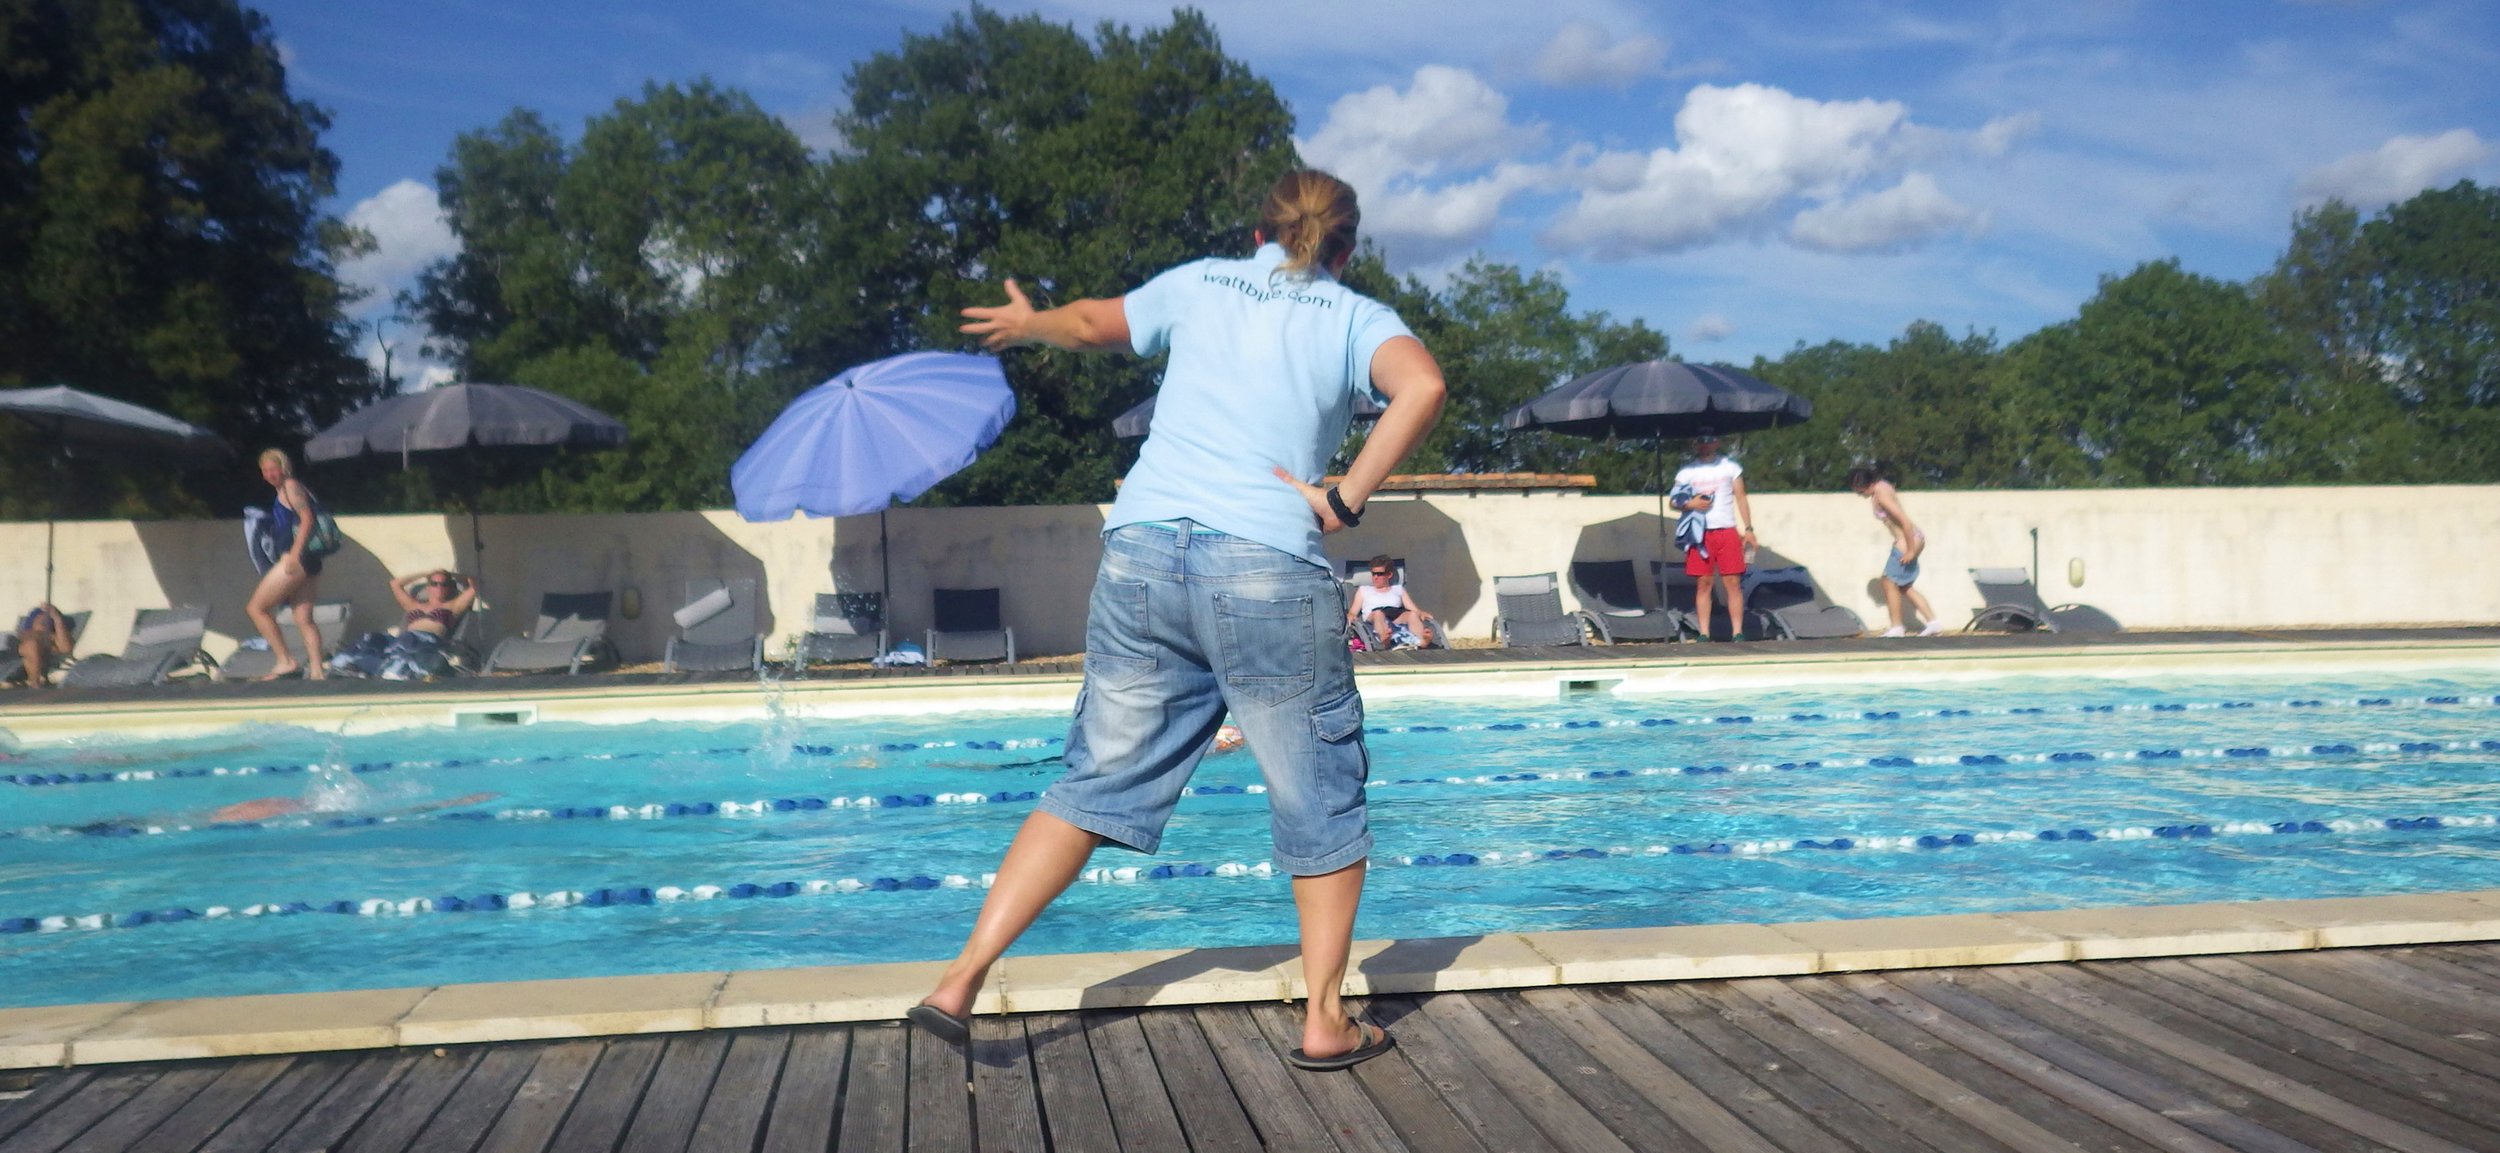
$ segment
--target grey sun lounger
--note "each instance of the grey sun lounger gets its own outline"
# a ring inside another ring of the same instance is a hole
[[[751,579],[725,582],[714,579],[689,582],[687,603],[674,614],[680,633],[670,640],[664,658],[664,671],[760,671],[763,646],[757,600],[757,583]]]
[[[877,593],[817,593],[810,630],[801,635],[792,656],[795,664],[802,668],[810,664],[874,660],[885,652],[888,646],[883,597]]]
[[[588,593],[549,593],[542,595],[538,618],[528,635],[508,638],[498,644],[486,661],[484,672],[551,672],[580,673],[584,668],[615,664],[618,656],[605,634],[615,595],[605,591]]]
[[[213,664],[200,647],[206,631],[209,609],[196,605],[138,611],[126,647],[120,655],[99,655],[80,660],[61,675],[62,686],[95,687],[162,684],[174,673],[188,667],[214,668]]]
[[[1572,561],[1570,580],[1582,606],[1597,623],[1600,639],[1609,644],[1622,641],[1665,641],[1679,638],[1688,622],[1668,607],[1647,607],[1641,601],[1632,560]]]
[[[932,662],[939,660],[1002,660],[1011,665],[1017,662],[1013,629],[1002,622],[999,588],[976,589],[933,589],[933,626],[926,634],[926,657]]]
[[[25,664],[19,649],[19,633],[0,633],[0,684],[17,683],[25,678]],[[76,660],[75,647],[93,613],[86,611],[61,614],[71,633],[72,654],[61,656],[55,666],[55,673],[63,671]]]
[[[1362,588],[1369,587],[1369,558],[1356,558],[1343,561],[1340,579],[1343,593],[1350,601]],[[1363,640],[1367,651],[1377,643],[1376,635],[1367,633],[1368,623],[1358,618],[1349,620],[1344,631],[1348,640]],[[1431,644],[1420,646],[1427,649],[1446,649],[1450,647],[1448,633],[1439,617],[1426,616],[1430,623]],[[1402,587],[1407,583],[1407,566],[1405,558],[1399,557],[1392,560],[1396,585]]]
[[[1714,586],[1713,622],[1702,622],[1698,613],[1698,579],[1686,572],[1683,561],[1651,562],[1653,575],[1659,583],[1661,598],[1666,607],[1677,616],[1680,624],[1690,635],[1706,640],[1714,637],[1713,624],[1730,624],[1731,639],[1742,639],[1741,630],[1735,629],[1730,621],[1727,602]]]
[[[1505,647],[1579,645],[1600,630],[1595,618],[1589,613],[1564,610],[1556,573],[1494,577],[1497,611],[1493,629],[1496,643]]]
[[[1983,567],[1969,570],[1983,601],[1964,631],[2111,633],[2122,631],[2122,626],[2106,612],[2092,606],[2077,604],[2049,607],[2040,596],[2026,567]]]
[[[351,603],[342,600],[315,602],[314,615],[321,650],[314,659],[326,662],[337,651],[345,636],[352,613]],[[267,675],[277,662],[275,654],[264,648],[238,648],[222,663],[221,674],[224,679],[252,679]],[[278,620],[282,638],[291,652],[301,651],[300,627],[290,607],[281,610]]]
[[[1849,638],[1863,635],[1866,627],[1854,611],[1829,601],[1816,588],[1807,570],[1801,566],[1751,569],[1742,579],[1750,630],[1760,636],[1784,640]]]

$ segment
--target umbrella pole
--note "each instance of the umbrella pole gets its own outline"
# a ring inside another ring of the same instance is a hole
[[[44,596],[44,603],[49,604],[53,602],[55,562],[55,531],[61,503],[64,447],[56,447],[66,444],[66,418],[58,422],[51,472],[50,514],[47,519],[46,556]]]
[[[887,619],[891,621],[890,598],[890,551],[888,546],[887,525],[887,510],[880,508],[880,560],[881,566],[880,609],[887,614]]]
[[[1669,563],[1666,494],[1667,489],[1663,467],[1663,436],[1653,433],[1653,474],[1658,506],[1658,545],[1661,569],[1652,576],[1662,609],[1666,603],[1664,595],[1663,566]]]

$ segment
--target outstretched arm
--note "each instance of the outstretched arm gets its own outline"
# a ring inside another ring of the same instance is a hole
[[[960,326],[961,332],[981,337],[983,346],[993,352],[1037,343],[1070,351],[1123,351],[1130,348],[1130,333],[1121,299],[1081,299],[1060,307],[1036,311],[1014,279],[1004,281],[1009,303],[995,307],[968,307],[961,311],[970,321]]]

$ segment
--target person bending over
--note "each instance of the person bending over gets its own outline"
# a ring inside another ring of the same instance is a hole
[[[1325,173],[1300,169],[1277,180],[1264,202],[1249,257],[1206,259],[1167,270],[1126,295],[1036,311],[1012,279],[1004,306],[966,309],[963,329],[994,350],[1037,344],[1065,350],[1170,354],[1153,427],[1104,524],[1105,549],[1089,605],[1084,681],[1065,748],[1066,769],[1010,844],[963,949],[910,1019],[957,1045],[969,1039],[969,1013],[993,963],[1078,874],[1103,841],[1151,854],[1178,799],[1229,710],[1267,784],[1275,862],[1292,876],[1308,999],[1296,1066],[1341,1069],[1391,1048],[1386,1031],[1348,1017],[1340,999],[1372,839],[1367,820],[1362,710],[1343,633],[1340,587],[1320,547],[1323,534],[1358,524],[1367,499],[1432,426],[1446,395],[1440,368],[1391,309],[1341,286],[1335,278],[1354,253],[1359,213],[1352,188]],[[1347,430],[1358,390],[1386,395],[1387,408],[1337,487],[1313,485]]]

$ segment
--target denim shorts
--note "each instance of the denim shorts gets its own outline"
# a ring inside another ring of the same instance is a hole
[[[1919,576],[1919,567],[1915,562],[1904,564],[1900,550],[1896,547],[1890,551],[1884,567],[1884,577],[1898,587],[1907,588],[1916,582]]]
[[[1181,794],[1229,711],[1266,781],[1276,864],[1294,876],[1326,874],[1364,859],[1372,848],[1364,793],[1370,763],[1363,739],[1363,710],[1343,635],[1344,593],[1328,571],[1297,556],[1182,521],[1122,526],[1106,533],[1104,555],[1090,601],[1084,679],[1066,747],[1067,773],[1043,795],[1040,809],[1125,847],[1152,854]]]

